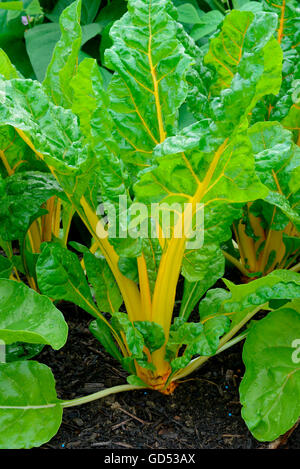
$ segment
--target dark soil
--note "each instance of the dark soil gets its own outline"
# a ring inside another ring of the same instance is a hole
[[[269,445],[257,442],[251,435],[241,417],[241,407],[239,401],[238,387],[244,371],[241,355],[242,343],[208,361],[203,367],[179,385],[172,396],[166,396],[154,391],[132,391],[111,396],[82,406],[65,409],[62,425],[57,435],[42,448],[127,449],[256,449],[265,448]],[[70,328],[68,343],[59,351],[54,351],[47,347],[39,357],[40,361],[50,366],[56,378],[59,398],[71,399],[109,387],[126,383],[126,374],[115,360],[110,357],[88,331],[88,324],[91,319],[88,315],[74,306],[65,303],[60,305],[64,313]],[[300,425],[287,442],[285,448],[300,449]]]

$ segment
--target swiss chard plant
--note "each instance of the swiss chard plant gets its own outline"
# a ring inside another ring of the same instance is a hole
[[[268,197],[270,189],[257,173],[253,143],[257,130],[249,125],[249,114],[266,95],[279,93],[281,84],[282,50],[274,37],[278,24],[278,16],[271,12],[232,11],[224,20],[220,33],[212,40],[205,58],[177,20],[177,14],[170,0],[128,0],[128,11],[110,30],[113,45],[105,53],[106,66],[115,72],[106,91],[103,86],[101,72],[95,60],[87,59],[78,64],[81,37],[80,16],[81,1],[77,0],[63,12],[61,18],[62,36],[55,49],[43,83],[2,75],[0,79],[0,125],[13,130],[43,164],[47,166],[67,202],[92,235],[89,247],[74,242],[70,251],[61,239],[43,242],[35,265],[39,290],[53,300],[69,300],[93,315],[90,330],[103,346],[129,372],[128,383],[70,401],[59,400],[56,395],[54,379],[50,369],[33,360],[0,363],[0,448],[30,447],[40,445],[55,434],[61,422],[63,408],[81,404],[124,390],[147,388],[170,395],[182,378],[190,374],[210,358],[245,338],[244,357],[246,372],[241,389],[244,419],[258,440],[271,440],[293,426],[300,414],[299,404],[292,399],[299,394],[300,378],[296,344],[300,334],[300,273],[279,270],[245,285],[236,285],[224,279],[225,287],[209,290],[224,273],[225,260],[220,246],[231,238],[231,225],[242,213],[244,204]],[[47,344],[58,350],[65,344],[67,329],[63,318],[51,301],[14,280],[2,279],[0,283],[0,339],[7,343]],[[200,118],[188,126],[179,126],[180,114],[186,102]],[[179,276],[185,278],[180,310],[174,307]],[[190,321],[191,311],[207,291],[200,304],[198,321]],[[230,68],[224,62],[224,51],[231,56],[234,63]],[[251,320],[261,310],[266,316],[254,324]],[[264,132],[270,132],[270,123],[259,124]]]

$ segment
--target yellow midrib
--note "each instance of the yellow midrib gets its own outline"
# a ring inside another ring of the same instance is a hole
[[[160,139],[160,144],[164,141],[166,137],[166,133],[165,133],[162,115],[159,93],[159,87],[156,75],[155,67],[153,66],[152,55],[151,46],[152,48],[152,39],[151,16],[151,0],[149,2],[149,32],[148,53],[148,57],[151,75],[152,77],[154,89],[154,94],[157,113],[157,117],[159,129]]]
[[[283,37],[283,36],[285,13],[285,8],[286,0],[283,0],[281,8],[281,13],[279,26],[278,31],[278,41],[280,45]]]

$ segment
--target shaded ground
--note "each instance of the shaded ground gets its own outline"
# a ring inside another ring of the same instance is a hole
[[[241,345],[237,343],[235,347],[212,359],[188,381],[184,382],[177,388],[172,396],[164,396],[156,392],[140,390],[116,395],[78,407],[65,409],[63,423],[57,435],[42,448],[65,448],[69,449],[82,448],[103,448],[116,449],[127,448],[159,449],[234,448],[238,449],[265,448],[265,444],[258,443],[250,434],[241,417],[238,390],[238,386],[243,373],[243,365],[241,359]],[[68,399],[76,397],[126,382],[126,374],[115,360],[111,359],[89,332],[87,328],[90,317],[72,305],[64,304],[62,308],[70,327],[69,339],[65,347],[56,353],[47,347],[39,357],[39,361],[51,366],[56,379],[59,397]],[[287,448],[300,448],[300,428],[298,428],[288,442]]]

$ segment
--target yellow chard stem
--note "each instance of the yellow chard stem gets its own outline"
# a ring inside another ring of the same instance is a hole
[[[56,238],[59,238],[60,230],[61,211],[61,205],[62,207],[61,201],[60,199],[56,197],[55,200],[56,198],[55,210],[53,220],[53,225],[52,229],[53,233]]]
[[[109,265],[121,291],[130,321],[134,321],[139,319],[138,315],[141,310],[141,303],[140,294],[137,286],[134,282],[123,275],[120,271],[118,265],[119,257],[112,246],[109,242],[108,238],[103,226],[96,213],[91,208],[84,196],[82,196],[80,202],[87,220],[78,212],[90,232],[97,242],[101,251],[105,257]],[[102,231],[101,237],[96,234]]]
[[[137,260],[138,265],[139,279],[139,283],[141,298],[141,319],[144,319],[144,315],[146,320],[151,321],[152,317],[152,305],[150,288],[146,262],[143,253]]]

